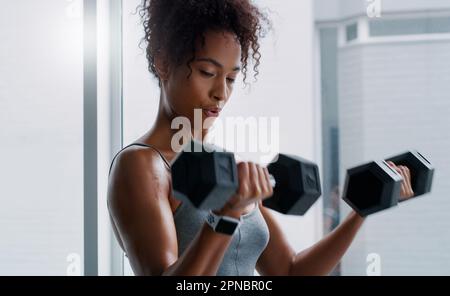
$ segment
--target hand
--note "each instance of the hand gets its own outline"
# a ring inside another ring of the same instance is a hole
[[[232,196],[230,198],[222,209],[215,211],[218,214],[230,216],[238,218],[244,213],[246,206],[255,202],[264,200],[273,195],[273,189],[269,180],[269,174],[267,168],[251,162],[239,162],[237,166],[239,185],[237,192]]]
[[[408,168],[408,167],[401,165],[397,166],[391,161],[387,161],[388,164],[399,173],[400,173],[403,178],[403,180],[401,186],[400,200],[405,200],[410,198],[414,196],[414,193],[412,189],[410,172]]]

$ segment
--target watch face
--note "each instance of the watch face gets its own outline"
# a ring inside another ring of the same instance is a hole
[[[216,227],[216,231],[219,232],[227,234],[233,234],[238,224],[234,222],[225,220],[224,219],[220,219]]]

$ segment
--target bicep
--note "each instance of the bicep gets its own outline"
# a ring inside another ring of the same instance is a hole
[[[289,271],[292,261],[295,255],[295,251],[290,245],[279,224],[269,209],[263,206],[261,202],[259,204],[261,212],[266,222],[269,229],[270,236],[268,244],[256,263],[256,269],[260,275],[264,276],[277,275],[287,275]]]
[[[178,251],[175,227],[168,197],[170,184],[164,169],[160,169],[156,159],[149,159],[147,155],[139,155],[138,151],[123,153],[116,164],[113,176],[110,183],[111,190],[108,190],[108,200],[110,212],[123,244],[126,253],[135,274],[146,274],[159,275],[178,259]]]

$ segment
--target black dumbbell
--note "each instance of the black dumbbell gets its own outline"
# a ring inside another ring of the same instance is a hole
[[[399,155],[388,158],[384,160],[373,161],[348,169],[345,182],[343,194],[343,199],[360,215],[364,217],[370,214],[395,206],[400,202],[405,201],[400,199],[401,184],[403,177],[386,162],[391,161],[397,165],[403,165],[409,168],[411,179],[411,185],[414,192],[414,197],[422,195],[431,191],[434,169],[432,165],[423,155],[416,151],[408,151]]]
[[[270,198],[263,200],[263,205],[281,213],[291,215],[304,215],[320,196],[321,192],[320,178],[317,164],[303,158],[296,156],[284,154],[278,154],[267,167],[269,173],[274,178],[276,183],[273,189],[273,194]]]
[[[220,151],[212,146],[193,141],[172,161],[172,187],[175,198],[188,203],[199,209],[205,210],[222,208],[228,200],[238,189],[237,167],[233,153]],[[285,214],[296,215],[303,215],[321,195],[320,182],[317,165],[303,158],[283,154],[279,154],[275,160],[268,167],[274,192],[273,196],[263,201],[264,206]]]

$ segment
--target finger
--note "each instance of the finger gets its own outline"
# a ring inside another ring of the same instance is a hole
[[[399,168],[401,170],[403,178],[404,178],[403,183],[405,190],[405,197],[408,198],[411,196],[410,193],[410,189],[408,177],[405,170],[404,166],[400,165]]]
[[[395,167],[395,164],[391,161],[386,161],[389,165]]]
[[[248,189],[248,182],[247,182],[249,174],[249,170],[248,163],[244,162],[242,162],[237,165],[238,170],[238,174],[239,186],[238,193],[245,195],[249,190]]]
[[[265,167],[264,170],[263,170],[266,181],[269,187],[269,191],[268,193],[270,198],[273,194],[273,188],[270,182],[270,178],[269,173],[267,167]]]
[[[411,196],[414,196],[414,191],[412,187],[412,180],[409,168],[406,166],[405,165],[406,174],[408,178],[408,182],[410,190]]]
[[[405,184],[405,176],[403,176],[403,171],[398,167],[394,165],[394,169],[402,176],[401,186],[401,190],[400,195],[402,197],[406,197],[407,195],[407,190]]]
[[[257,164],[259,183],[262,190],[262,198],[266,198],[267,197],[269,193],[269,189],[270,185],[267,181],[264,172],[264,168]]]
[[[244,199],[248,196],[250,191],[248,181],[249,170],[248,165],[246,162],[240,162],[237,166],[238,174],[238,178],[239,184],[237,193],[234,196],[230,201],[230,204],[231,202],[233,208],[239,206],[243,199]]]
[[[396,172],[401,174],[401,172],[399,171],[397,166],[391,161],[386,161],[386,162],[392,169],[396,171]]]
[[[392,169],[394,169],[398,174],[402,176],[403,180],[404,179],[402,170],[397,166],[396,165],[392,163],[391,165]]]
[[[412,197],[414,194],[413,189],[412,191],[412,186],[411,181],[409,169],[405,166],[400,166],[401,171],[402,170],[406,180],[405,183],[405,184],[407,191],[408,197]]]
[[[249,162],[249,181],[250,185],[251,197],[258,197],[261,195],[262,191],[260,184],[259,179],[258,169],[256,164],[252,162]]]

